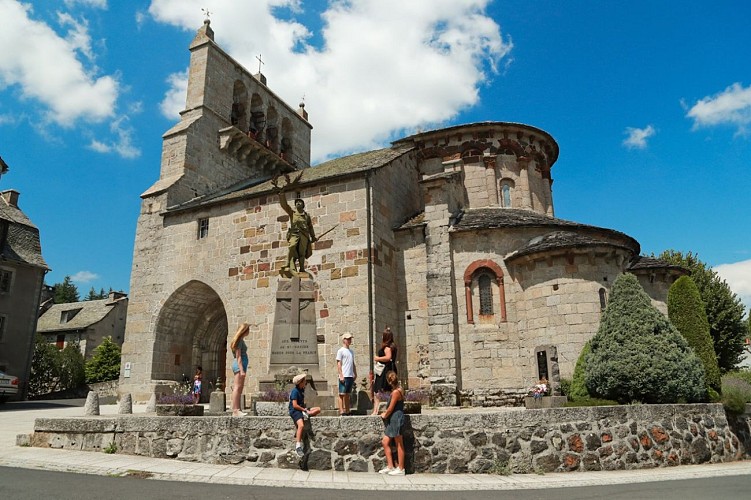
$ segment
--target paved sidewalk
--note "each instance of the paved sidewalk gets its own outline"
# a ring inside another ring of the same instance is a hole
[[[385,476],[373,473],[359,473],[335,471],[307,471],[261,468],[249,464],[231,465],[216,465],[136,456],[14,446],[17,433],[32,433],[34,419],[40,417],[68,417],[83,416],[83,407],[58,407],[23,410],[14,408],[13,404],[0,406],[0,466],[4,466],[107,475],[133,475],[157,479],[211,483],[312,488],[326,488],[364,490],[420,490],[425,491],[538,489],[616,484],[739,475],[751,475],[751,461],[628,471],[554,473],[541,475],[533,474],[492,475],[470,474],[412,474],[405,476]],[[102,415],[117,414],[117,405],[101,406]],[[146,406],[134,404],[134,413],[143,413]]]

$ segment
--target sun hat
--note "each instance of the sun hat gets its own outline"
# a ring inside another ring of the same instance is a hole
[[[353,337],[354,336],[350,333],[344,333],[346,334],[342,335],[342,339],[352,339]]]
[[[306,379],[307,375],[308,374],[302,373],[300,373],[293,378],[292,381],[294,385],[298,385],[302,380]]]

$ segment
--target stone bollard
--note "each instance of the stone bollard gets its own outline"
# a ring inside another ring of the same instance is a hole
[[[148,403],[147,404],[146,409],[145,411],[149,413],[154,412],[156,412],[156,400],[157,402],[156,394],[152,394]]]
[[[100,415],[99,398],[99,394],[94,391],[90,391],[87,396],[87,397],[84,409],[84,415],[89,416]]]
[[[226,412],[226,394],[221,390],[216,390],[210,393],[210,397],[209,410],[213,415],[215,413],[220,414]]]
[[[130,393],[128,393],[123,395],[119,403],[119,407],[118,414],[133,414],[132,407],[132,397]]]

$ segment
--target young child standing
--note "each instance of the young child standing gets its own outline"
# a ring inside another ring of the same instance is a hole
[[[387,462],[387,466],[380,470],[378,473],[392,475],[405,475],[405,454],[403,440],[401,433],[401,429],[404,421],[404,404],[405,396],[404,391],[400,386],[396,372],[388,372],[386,379],[387,383],[391,386],[392,390],[388,408],[380,415],[385,424],[385,431],[382,443]],[[397,456],[398,462],[394,465],[390,443],[391,438],[395,440],[397,448]]]
[[[350,349],[353,337],[352,333],[345,333],[342,337],[342,346],[337,352],[336,357],[339,382],[338,386],[339,392],[339,400],[338,398],[340,416],[347,416],[351,415],[350,408],[350,394],[354,385],[354,381],[357,376],[357,371],[354,359],[354,354]]]
[[[302,373],[295,376],[292,381],[294,386],[290,394],[289,409],[289,413],[296,427],[296,438],[295,451],[300,458],[304,456],[303,440],[302,442],[305,422],[309,417],[318,415],[321,411],[319,407],[307,408],[304,401],[304,390],[307,383],[306,374]]]
[[[200,401],[202,388],[202,368],[199,364],[196,369],[196,372],[194,376],[193,386],[192,390],[193,398],[193,403],[197,405]]]

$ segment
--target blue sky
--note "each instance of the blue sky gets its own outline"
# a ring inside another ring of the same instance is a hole
[[[124,3],[105,0],[30,1],[0,0],[0,44],[8,49],[0,52],[0,154],[11,169],[0,181],[0,188],[21,191],[20,206],[40,229],[44,256],[52,270],[46,281],[51,284],[70,274],[84,295],[90,287],[128,290],[139,197],[158,177],[162,134],[173,125],[183,104],[189,44],[208,8],[217,43],[254,72],[261,53],[270,88],[294,106],[304,97],[312,126],[314,163],[330,157],[385,146],[390,141],[419,130],[486,120],[527,123],[549,132],[560,145],[560,156],[552,171],[556,217],[624,231],[639,241],[645,254],[670,249],[699,253],[751,307],[751,226],[747,201],[751,180],[751,66],[749,62],[751,3],[744,1],[657,2],[430,0],[307,1],[303,0],[132,0]]]

